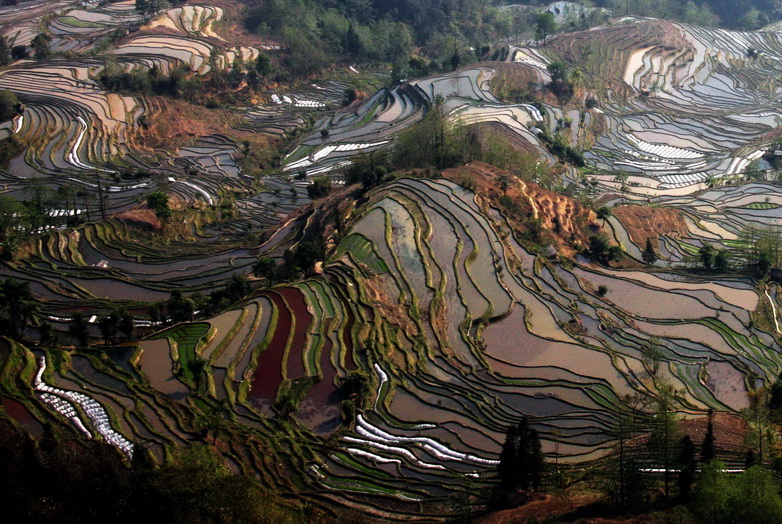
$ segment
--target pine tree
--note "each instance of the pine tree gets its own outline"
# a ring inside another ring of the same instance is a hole
[[[644,479],[640,473],[641,466],[639,463],[638,448],[628,446],[628,442],[639,434],[645,425],[639,420],[639,407],[640,397],[627,395],[622,397],[618,406],[611,434],[612,438],[615,442],[614,452],[611,460],[607,463],[606,480],[606,491],[618,508],[622,511],[632,511],[643,498],[643,493],[646,488]]]
[[[87,346],[89,339],[89,332],[88,321],[81,312],[74,313],[74,315],[68,330],[69,334],[76,339],[80,347],[84,347]]]
[[[348,28],[345,41],[346,52],[351,55],[356,56],[362,55],[363,51],[363,46],[359,36],[355,29],[355,28],[352,22]]]
[[[654,264],[657,260],[657,256],[651,241],[651,238],[647,238],[646,245],[645,249],[642,255],[644,262],[648,264]]]
[[[678,454],[677,444],[681,438],[680,433],[679,422],[674,405],[675,401],[676,391],[671,383],[658,375],[655,379],[656,394],[653,427],[649,441],[649,446],[652,457],[657,467],[663,470],[664,489],[665,499],[669,498],[670,493],[671,473],[676,465]]]
[[[540,485],[545,464],[538,433],[530,425],[527,417],[523,417],[517,426],[511,426],[506,433],[506,439],[500,457],[500,462],[498,470],[503,491],[513,491],[517,489],[537,489]]]
[[[502,450],[500,454],[500,462],[498,467],[498,471],[500,479],[501,489],[505,492],[513,491],[515,488],[515,476],[517,464],[517,451],[519,446],[518,437],[518,429],[516,425],[513,425],[508,428]]]
[[[683,500],[688,500],[692,493],[692,486],[694,481],[697,465],[695,457],[696,449],[695,445],[692,441],[689,436],[685,435],[680,441],[679,458],[680,470],[678,478],[679,494]]]
[[[709,408],[708,417],[708,421],[706,435],[702,444],[701,459],[702,463],[708,463],[716,458],[716,453],[714,432],[713,423],[713,410]]]

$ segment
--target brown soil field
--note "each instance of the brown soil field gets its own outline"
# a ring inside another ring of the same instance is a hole
[[[152,210],[148,209],[133,209],[115,215],[115,217],[130,225],[143,229],[158,232],[162,230],[162,226],[160,221]]]
[[[687,234],[688,229],[682,214],[679,210],[672,208],[657,208],[633,205],[615,207],[612,211],[628,231],[631,239],[642,251],[646,245],[647,239],[651,239],[653,246],[659,247],[658,238],[663,235],[675,238],[681,238]]]
[[[492,206],[501,209],[500,197],[507,196],[529,209],[533,217],[540,220],[542,228],[548,235],[545,240],[554,242],[559,253],[568,256],[572,255],[579,244],[585,245],[589,242],[585,225],[598,225],[594,213],[571,198],[546,190],[532,182],[525,182],[498,168],[481,162],[471,162],[465,166],[446,170],[442,176],[460,183],[466,178],[476,181],[476,193],[490,202]],[[511,180],[507,193],[503,195],[498,188],[497,179],[504,174]],[[555,233],[557,221],[559,232]]]

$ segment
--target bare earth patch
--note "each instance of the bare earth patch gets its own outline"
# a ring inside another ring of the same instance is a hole
[[[162,226],[160,221],[152,210],[148,209],[134,209],[117,214],[115,217],[130,225],[143,229],[158,232],[162,230]]]
[[[546,235],[544,240],[555,244],[558,252],[566,256],[574,254],[578,245],[586,245],[588,242],[586,226],[596,223],[594,213],[571,198],[546,190],[532,182],[524,182],[503,170],[481,162],[471,162],[465,166],[446,170],[442,176],[461,184],[466,178],[476,182],[476,193],[490,202],[493,207],[502,209],[501,197],[506,196],[528,210],[531,217],[540,220],[541,226]],[[505,175],[511,180],[507,192],[503,195],[498,188],[498,178]]]
[[[659,247],[658,240],[659,236],[666,236],[674,238],[681,238],[687,234],[688,228],[681,212],[673,208],[656,208],[633,205],[615,207],[612,212],[617,217],[627,230],[631,239],[640,249],[644,249],[647,239],[651,239],[653,246]]]

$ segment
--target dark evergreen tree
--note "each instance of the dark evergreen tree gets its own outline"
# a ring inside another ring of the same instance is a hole
[[[169,203],[169,195],[161,191],[156,191],[149,194],[146,199],[147,206],[154,211],[156,215],[159,219],[164,221],[171,217],[172,213]]]
[[[646,482],[641,472],[644,466],[640,463],[642,447],[629,445],[629,441],[636,437],[648,426],[640,417],[641,413],[640,406],[641,398],[637,396],[625,395],[621,400],[617,408],[615,419],[611,432],[611,436],[615,443],[613,452],[606,464],[605,477],[605,490],[609,497],[617,508],[623,512],[640,510],[643,502],[646,489]]]
[[[11,59],[10,54],[10,50],[8,42],[4,36],[0,36],[0,66],[8,65]]]
[[[51,57],[51,51],[50,47],[51,37],[45,33],[41,33],[32,39],[31,45],[36,59],[46,59]]]
[[[652,429],[648,443],[648,448],[655,467],[663,470],[663,482],[665,498],[669,498],[672,473],[678,465],[678,444],[681,438],[681,431],[679,426],[678,411],[675,405],[677,393],[672,384],[663,376],[657,375],[653,377],[655,383],[656,393],[654,400],[654,406],[655,410],[652,422]]]
[[[120,318],[116,311],[111,311],[113,312],[99,314],[97,318],[97,323],[103,337],[105,344],[112,344],[116,341],[116,337],[118,332],[119,320]]]
[[[517,426],[509,428],[500,458],[498,470],[503,491],[512,491],[518,489],[536,489],[540,486],[545,464],[538,433],[530,424],[527,417],[523,417]]]
[[[680,441],[679,445],[680,447],[678,460],[680,467],[678,479],[679,495],[685,501],[691,497],[692,491],[692,487],[695,477],[697,466],[695,455],[696,453],[696,447],[689,436],[685,435]]]
[[[346,52],[351,55],[359,58],[364,52],[363,44],[355,28],[353,23],[351,23],[348,28],[345,39],[345,44]]]
[[[606,220],[613,214],[611,208],[604,206],[600,206],[596,211],[596,215],[598,219],[602,220],[603,224],[603,227],[605,227]]]
[[[713,422],[713,410],[709,409],[708,416],[707,431],[702,445],[701,458],[702,463],[708,463],[716,458],[715,440]]]
[[[653,246],[650,238],[647,238],[646,245],[645,249],[642,255],[644,262],[648,264],[654,264],[657,260],[657,256]]]
[[[118,320],[118,330],[123,336],[126,340],[131,338],[135,330],[135,317],[124,308],[120,308],[117,310]]]
[[[41,346],[46,347],[54,347],[58,345],[59,341],[59,332],[53,328],[52,324],[46,321],[40,322],[39,333],[39,342]]]
[[[5,335],[14,338],[21,338],[28,324],[34,319],[40,308],[39,304],[32,293],[28,282],[22,282],[12,279],[6,279],[0,285],[0,335]]]
[[[518,429],[517,425],[513,425],[508,428],[502,450],[500,454],[500,458],[498,470],[502,492],[510,492],[516,488],[516,474],[519,444]]]
[[[699,250],[699,256],[702,264],[705,269],[711,269],[713,265],[714,261],[714,249],[709,244],[702,246]]]
[[[262,256],[264,257],[259,257],[255,264],[253,265],[252,270],[253,275],[260,278],[267,278],[271,281],[274,271],[276,267],[276,262],[271,258],[267,256]]]
[[[89,339],[88,321],[82,313],[78,312],[74,314],[74,315],[68,329],[69,334],[75,339],[80,347],[86,347]]]
[[[745,468],[748,469],[753,466],[760,465],[758,462],[757,457],[752,449],[748,449],[745,454],[744,461]]]
[[[729,265],[729,258],[727,250],[716,250],[714,261],[714,265],[716,269],[723,271],[728,269]]]
[[[167,302],[166,306],[172,322],[176,323],[186,321],[192,321],[195,310],[195,305],[192,299],[183,297],[181,291],[175,289]]]

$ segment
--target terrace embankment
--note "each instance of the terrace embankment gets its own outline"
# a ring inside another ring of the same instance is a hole
[[[645,247],[647,240],[651,240],[653,246],[659,247],[658,239],[662,236],[674,238],[681,238],[687,234],[688,230],[687,225],[681,212],[673,208],[657,208],[633,205],[615,207],[612,212],[621,222],[628,232],[632,241],[641,249]]]

